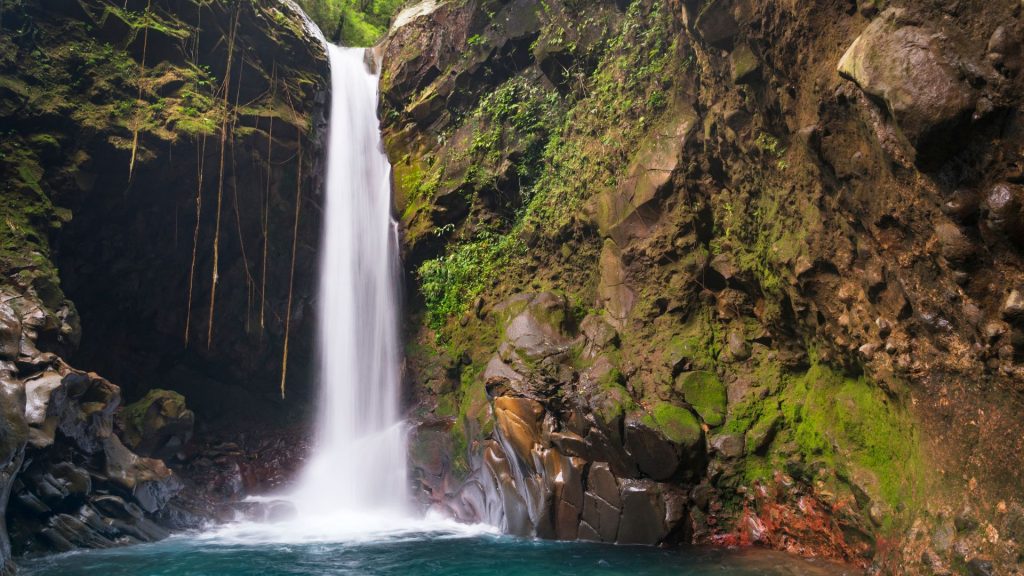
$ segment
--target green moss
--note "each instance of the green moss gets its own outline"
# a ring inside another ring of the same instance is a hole
[[[635,408],[636,404],[632,397],[622,384],[623,377],[617,369],[612,369],[598,381],[598,392],[592,401],[592,407],[596,416],[605,424],[613,423]]]
[[[666,402],[657,402],[649,414],[645,415],[642,422],[647,426],[660,432],[671,441],[683,445],[692,445],[698,443],[702,434],[702,429],[695,415],[685,408]]]
[[[850,378],[821,363],[814,362],[807,371],[795,374],[783,372],[778,365],[762,358],[758,373],[767,394],[749,394],[747,399],[732,407],[725,429],[731,432],[746,434],[748,455],[744,462],[746,480],[768,480],[774,470],[799,471],[814,476],[823,471],[835,471],[835,475],[865,491],[871,499],[882,503],[891,511],[916,508],[924,487],[925,467],[915,422],[899,399],[890,397],[881,389],[865,378]],[[884,520],[889,527],[899,520],[892,515]]]
[[[457,414],[457,405],[455,399],[450,395],[443,395],[438,398],[436,408],[433,410],[435,415],[440,418],[446,418],[454,416]]]
[[[673,14],[666,4],[637,1],[631,4],[619,31],[598,49],[601,56],[598,66],[587,82],[584,95],[570,109],[559,132],[547,145],[544,156],[545,170],[535,188],[525,217],[542,231],[553,233],[572,223],[583,208],[584,201],[602,189],[614,187],[622,176],[620,167],[628,164],[636,145],[655,124],[666,105],[664,94],[671,93],[672,83],[681,76],[683,61],[677,46],[669,43],[675,35],[669,32],[673,24]]]
[[[129,445],[137,445],[146,427],[146,420],[153,404],[160,402],[163,413],[178,415],[187,411],[185,398],[179,393],[172,391],[160,389],[152,389],[139,401],[124,407],[119,414],[119,419]]]
[[[696,369],[709,371],[714,369],[717,364],[722,347],[720,334],[721,330],[713,318],[711,310],[703,309],[694,314],[678,333],[671,337],[665,348],[666,358],[671,365],[683,364],[687,363]]]
[[[715,427],[722,425],[725,419],[727,400],[726,388],[714,373],[702,371],[683,373],[676,379],[675,387],[678,392],[682,393],[687,402],[692,406],[708,426]]]

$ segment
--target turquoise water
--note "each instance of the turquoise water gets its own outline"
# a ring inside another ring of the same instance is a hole
[[[602,576],[755,576],[805,576],[854,575],[855,571],[820,562],[807,561],[778,553],[756,550],[669,550],[576,543],[539,542],[483,533],[410,532],[342,542],[312,542],[298,543],[246,542],[241,539],[219,535],[177,536],[159,543],[109,550],[76,552],[22,562],[21,574],[35,576],[306,576],[346,575],[413,576],[474,576],[478,575],[543,576],[593,575]]]

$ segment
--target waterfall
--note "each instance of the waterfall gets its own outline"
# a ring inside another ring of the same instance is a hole
[[[399,372],[397,227],[390,213],[390,165],[383,149],[377,116],[378,78],[370,72],[365,60],[366,49],[328,46],[332,79],[332,93],[326,167],[327,173],[319,305],[319,375],[320,397],[314,450],[291,497],[301,519],[348,516],[358,519],[368,514],[402,516],[406,503],[406,448],[399,408]]]

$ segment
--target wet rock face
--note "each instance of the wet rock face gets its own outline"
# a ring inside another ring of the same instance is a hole
[[[120,405],[120,389],[96,375],[75,371],[62,364],[56,364],[24,379],[23,385],[26,391],[25,420],[28,425],[28,445],[24,464],[13,484],[7,517],[16,553],[69,550],[76,547],[99,548],[157,540],[167,536],[167,531],[154,523],[153,518],[181,488],[181,483],[161,461],[140,457],[126,448],[114,433],[114,413]]]
[[[196,394],[197,404],[226,424],[233,413],[272,429],[258,411],[288,419],[277,403],[286,301],[292,301],[292,366],[303,366],[302,351],[313,332],[308,306],[315,281],[319,218],[312,201],[319,193],[319,165],[327,66],[322,44],[308,33],[293,2],[272,0],[249,2],[131,1],[115,11],[103,2],[20,2],[2,9],[0,73],[0,123],[11,128],[0,143],[3,230],[0,273],[0,511],[5,513],[15,554],[110,546],[163,538],[166,526],[193,526],[214,507],[211,499],[195,515],[173,502],[183,483],[159,458],[193,457],[187,446],[196,417],[173,392],[146,397],[148,389],[161,385]],[[292,468],[270,456],[258,466],[237,466],[243,487],[256,487],[255,475],[276,480]],[[138,113],[130,126],[106,108],[116,101]],[[114,426],[123,398],[148,400]],[[0,574],[10,571],[11,546],[0,532]],[[295,293],[287,287],[292,259],[291,240],[296,229]],[[94,367],[125,387],[125,392],[104,377],[72,368],[69,364]],[[223,156],[216,151],[221,128],[229,130]],[[220,220],[232,222],[230,230],[215,232]],[[86,56],[101,53],[100,63],[86,63]],[[305,206],[296,224],[296,202]]]
[[[0,559],[5,574],[12,569],[11,556],[34,552],[65,551],[74,548],[102,548],[165,538],[168,532],[153,521],[155,516],[181,488],[180,480],[159,460],[143,458],[126,449],[114,432],[114,416],[121,403],[120,388],[97,375],[73,369],[54,354],[38,352],[37,344],[47,325],[34,319],[46,316],[46,306],[32,293],[15,296],[4,289],[0,301],[17,303],[17,307],[4,310],[3,337],[19,344],[17,350],[0,363],[0,427],[0,486],[7,529],[0,540]]]
[[[91,367],[122,386],[129,401],[141,399],[150,388],[174,389],[195,398],[200,414],[219,419],[232,417],[222,404],[243,404],[269,421],[289,406],[272,402],[279,385],[288,302],[292,301],[290,336],[292,392],[297,399],[313,395],[304,374],[313,331],[312,296],[316,288],[322,146],[328,71],[322,44],[307,31],[292,1],[264,0],[243,3],[178,1],[130,2],[113,14],[103,2],[52,3],[32,0],[5,11],[4,46],[11,56],[0,63],[0,76],[43,93],[61,92],[61,111],[27,98],[2,119],[16,129],[25,160],[54,215],[36,235],[46,240],[37,252],[53,266],[2,258],[14,283],[31,285],[43,305],[43,313],[26,319],[41,335],[32,342],[42,350],[57,353],[75,365]],[[141,98],[142,128],[136,131],[105,107]],[[90,66],[83,59],[109,45],[110,66]],[[301,204],[297,227],[294,285],[289,289],[297,202]],[[47,65],[35,60],[32,54],[61,54]],[[6,196],[8,178],[19,166],[3,163]],[[229,131],[222,156],[218,140],[222,127]],[[139,25],[147,9],[155,26]]]
[[[468,479],[459,484],[441,446],[435,444],[445,429],[423,424],[414,435],[412,455],[419,482],[431,505],[467,522],[487,521],[517,535],[648,545],[684,540],[687,533],[687,483],[704,474],[704,434],[694,415],[685,410],[654,410],[652,415],[632,406],[628,396],[615,390],[619,386],[599,365],[579,371],[572,358],[581,352],[595,358],[615,346],[614,330],[595,316],[582,320],[578,329],[564,298],[553,293],[519,294],[495,308],[507,320],[503,331],[505,340],[487,370],[488,410],[495,429],[472,459]],[[599,395],[582,391],[604,385],[613,392]],[[587,398],[595,398],[592,405],[578,403]]]

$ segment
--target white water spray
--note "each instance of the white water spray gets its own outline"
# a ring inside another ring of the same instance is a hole
[[[399,408],[399,375],[397,273],[397,228],[390,215],[390,165],[382,147],[377,114],[378,78],[369,71],[365,61],[366,49],[328,46],[332,78],[332,96],[328,141],[326,197],[319,309],[319,373],[321,393],[314,451],[291,497],[302,521],[329,520],[332,525],[365,522],[369,512],[376,519],[406,516],[406,450]]]

